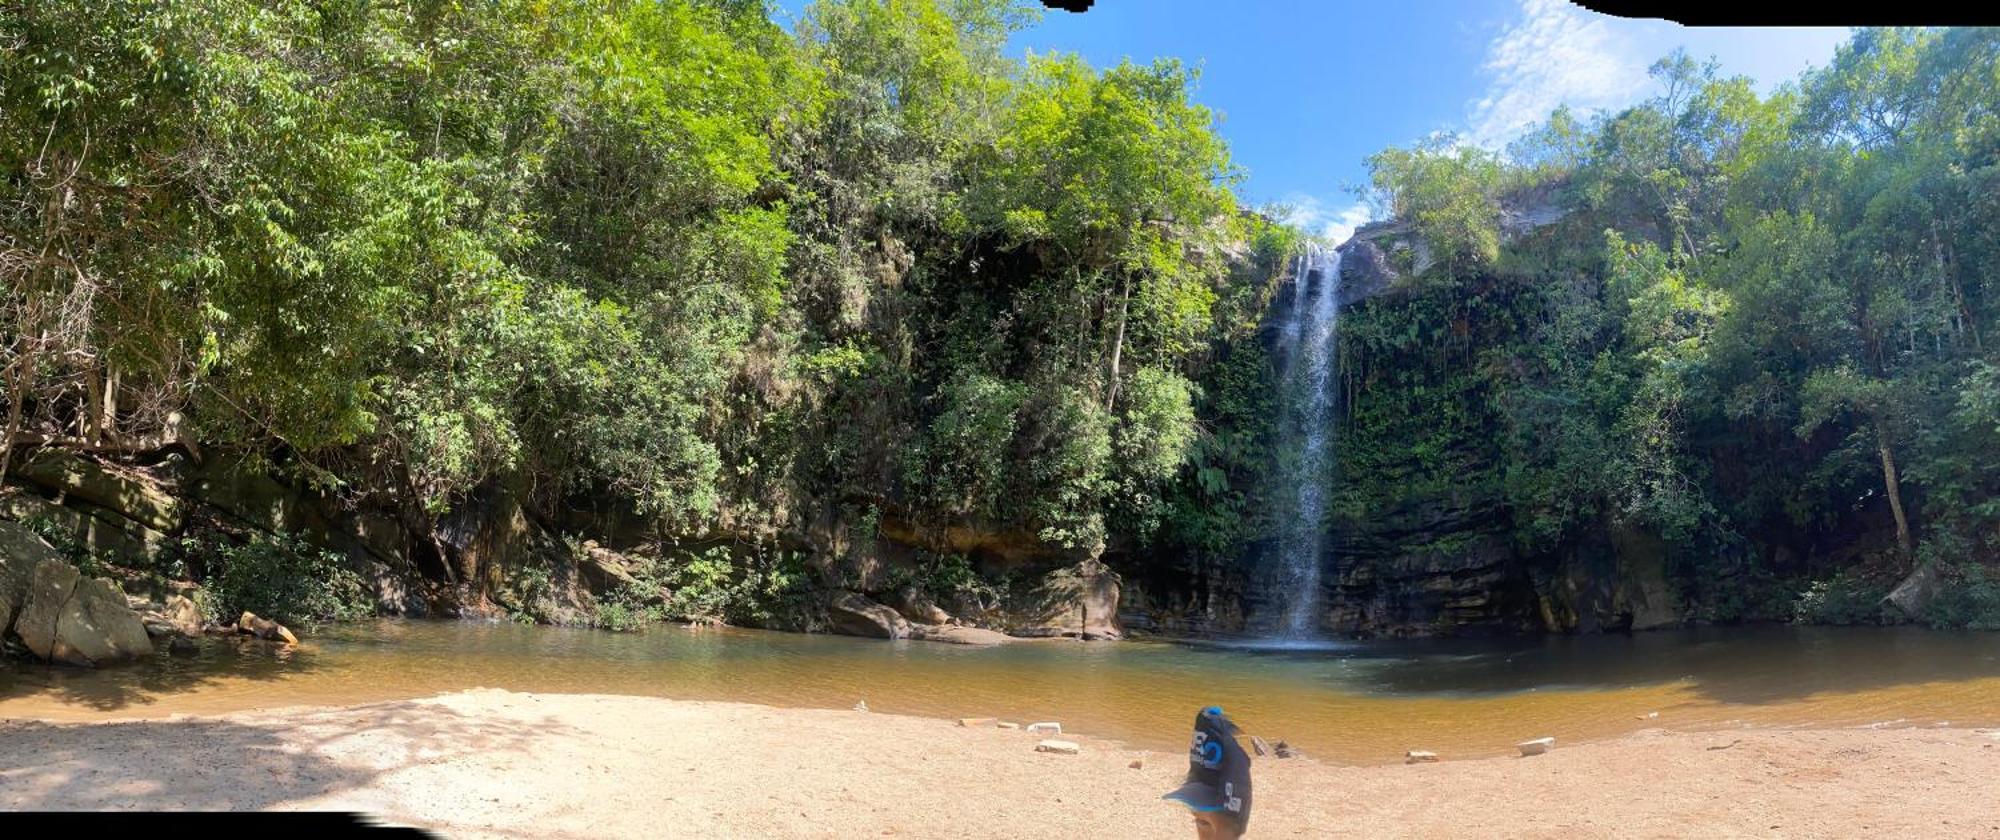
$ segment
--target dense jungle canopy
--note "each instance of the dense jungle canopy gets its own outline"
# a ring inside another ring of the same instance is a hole
[[[6,406],[0,476],[42,450],[152,465],[165,453],[232,453],[333,498],[393,511],[436,577],[457,578],[447,545],[454,513],[500,488],[553,523],[564,509],[614,510],[657,547],[671,587],[721,593],[646,608],[757,622],[762,601],[804,585],[763,552],[828,515],[872,539],[949,526],[1017,534],[1048,551],[1105,557],[1133,580],[1187,581],[1240,572],[1281,513],[1260,483],[1282,459],[1271,425],[1282,388],[1258,329],[1308,237],[1235,198],[1236,170],[1189,67],[1172,61],[1094,68],[1074,55],[1009,55],[1005,41],[1038,12],[1003,0],[820,0],[787,29],[757,0],[370,2],[363,0],[52,0],[0,4],[0,371]],[[1616,114],[1561,112],[1505,151],[1438,138],[1376,155],[1367,191],[1418,249],[1395,251],[1394,280],[1344,316],[1339,341],[1343,395],[1330,529],[1429,493],[1468,492],[1505,518],[1520,557],[1552,556],[1609,528],[1642,532],[1665,543],[1677,600],[1691,619],[1882,620],[1881,595],[1922,567],[1948,591],[1917,618],[1955,625],[2000,621],[2000,458],[2000,200],[2000,31],[1885,29],[1859,31],[1829,65],[1767,95],[1679,53],[1656,64],[1660,95]],[[980,586],[977,566],[937,548],[925,582],[939,589]],[[721,540],[739,547],[720,560],[671,548]],[[1528,204],[1555,208],[1546,224],[1514,223]]]

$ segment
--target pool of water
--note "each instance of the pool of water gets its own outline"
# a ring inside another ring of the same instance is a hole
[[[0,717],[93,720],[404,699],[476,687],[542,692],[606,693],[846,709],[863,700],[875,712],[1061,721],[1067,730],[1165,750],[1179,749],[1196,708],[1219,703],[1250,733],[1288,742],[1323,760],[1364,763],[1398,760],[1406,749],[1429,749],[1452,757],[1505,754],[1516,741],[1550,735],[1570,744],[1652,727],[1704,730],[1739,726],[2000,726],[2000,634],[1950,633],[1895,628],[1738,628],[1536,640],[1352,642],[1288,645],[1048,641],[987,648],[738,630],[661,627],[630,634],[498,624],[385,620],[326,629],[291,651],[235,639],[209,639],[198,658],[156,657],[134,665],[84,672],[13,662],[0,665]]]

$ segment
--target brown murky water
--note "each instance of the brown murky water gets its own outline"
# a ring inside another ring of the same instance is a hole
[[[994,716],[1022,721],[1059,720],[1068,731],[1121,739],[1138,746],[1176,750],[1197,707],[1219,703],[1251,733],[1286,740],[1321,759],[1360,763],[1391,762],[1413,747],[1454,757],[1506,754],[1516,741],[1548,735],[1572,744],[1650,727],[1705,730],[1739,726],[2000,726],[2000,635],[1875,628],[1746,628],[1527,641],[1348,643],[1301,649],[1172,644],[1049,642],[985,648],[733,630],[692,631],[671,627],[631,634],[457,622],[382,621],[329,629],[290,653],[232,640],[209,640],[197,659],[159,657],[137,665],[89,673],[16,663],[0,666],[0,717],[81,721],[405,699],[476,687],[542,692],[607,693],[844,709],[863,699],[873,711],[943,717]]]

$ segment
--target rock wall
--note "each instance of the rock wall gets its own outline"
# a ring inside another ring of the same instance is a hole
[[[589,624],[595,619],[599,596],[640,584],[632,573],[641,555],[734,545],[752,538],[722,533],[664,538],[610,504],[600,509],[537,512],[514,487],[486,486],[425,529],[415,528],[379,495],[334,496],[282,480],[255,461],[214,452],[197,464],[176,455],[142,467],[52,452],[39,455],[0,492],[0,520],[40,520],[111,563],[146,569],[173,540],[202,528],[292,533],[340,554],[375,588],[378,612],[389,615],[483,618],[530,614],[561,624]],[[1120,577],[1093,558],[1043,544],[1031,534],[969,522],[921,525],[885,516],[864,536],[839,508],[829,508],[799,531],[774,535],[785,549],[805,552],[819,573],[817,610],[780,620],[777,629],[828,629],[860,635],[912,636],[968,643],[990,643],[1000,635],[1119,638]],[[944,554],[970,557],[981,575],[1008,582],[988,598],[916,592],[901,581]],[[641,598],[656,606],[672,594],[663,590]],[[14,610],[14,601],[0,597],[0,609]],[[572,545],[562,535],[591,537]]]

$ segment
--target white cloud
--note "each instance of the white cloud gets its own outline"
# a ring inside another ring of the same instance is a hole
[[[1647,71],[1654,61],[1681,47],[1698,60],[1716,57],[1724,75],[1746,74],[1766,93],[1812,66],[1823,66],[1851,30],[1843,28],[1805,28],[1686,27],[1656,19],[1615,18],[1592,12],[1564,0],[1520,0],[1518,19],[1506,24],[1488,44],[1482,68],[1488,87],[1467,105],[1467,121],[1459,142],[1496,150],[1544,120],[1557,106],[1567,104],[1582,114],[1627,107],[1658,90]]]
[[[1282,201],[1292,209],[1282,221],[1300,228],[1310,234],[1321,236],[1336,244],[1344,242],[1359,227],[1373,220],[1371,209],[1359,201],[1337,210],[1315,196],[1294,193],[1286,196]]]
[[[1640,98],[1651,85],[1646,69],[1651,59],[1642,58],[1631,38],[1604,18],[1563,0],[1521,0],[1522,19],[1507,25],[1488,46],[1483,70],[1492,80],[1483,95],[1469,105],[1469,125],[1465,141],[1495,150],[1547,117],[1557,106],[1565,103],[1584,111],[1621,106]]]

